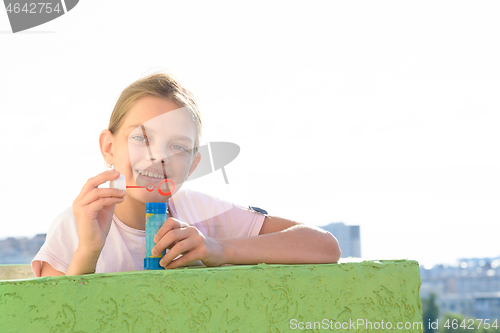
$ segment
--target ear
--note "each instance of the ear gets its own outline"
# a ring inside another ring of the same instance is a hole
[[[191,163],[191,168],[190,168],[188,176],[187,175],[186,180],[191,174],[195,170],[201,159],[201,156],[199,151],[193,160],[192,165]]]
[[[108,130],[103,130],[100,135],[99,140],[99,142],[101,153],[105,160],[107,164],[114,164],[113,161],[113,134]]]

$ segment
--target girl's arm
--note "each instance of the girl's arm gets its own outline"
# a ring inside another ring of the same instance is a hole
[[[125,191],[121,191],[113,188],[99,188],[100,185],[108,181],[116,180],[119,176],[119,172],[112,170],[102,173],[88,180],[73,203],[72,208],[75,218],[78,234],[79,243],[68,268],[65,275],[79,275],[95,273],[98,259],[106,240],[110,228],[115,205],[124,201]],[[62,272],[55,270],[50,264],[46,263],[42,265],[41,276],[55,276],[64,275]]]
[[[42,265],[40,277],[53,276],[53,277],[58,276],[65,275],[64,273],[59,271],[55,269],[47,262],[43,262]]]
[[[74,254],[71,262],[66,273],[61,272],[52,267],[48,262],[43,262],[40,277],[48,276],[75,275],[80,275],[92,273],[95,273],[96,265],[100,254],[95,254],[87,253],[81,250],[77,249]]]
[[[340,259],[341,251],[338,242],[334,236],[330,233],[313,226],[306,225],[278,217],[273,216],[271,217],[267,216],[265,219],[259,235],[253,237],[221,240],[222,245],[227,262],[235,264],[254,264],[258,263],[279,264],[308,264],[335,263]]]
[[[196,228],[174,218],[168,218],[155,237],[156,244],[152,254],[157,255],[164,249],[170,249],[159,263],[166,268],[177,268],[195,260],[200,260],[207,266],[219,266],[225,264],[256,264],[260,263],[277,264],[309,264],[334,263],[339,260],[341,252],[336,238],[331,234],[318,228],[277,217],[266,217],[259,236],[229,239],[217,239],[206,237]],[[173,260],[180,254],[184,254],[179,259]]]

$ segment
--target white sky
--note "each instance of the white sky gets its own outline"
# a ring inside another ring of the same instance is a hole
[[[46,233],[53,219],[73,202],[86,180],[104,170],[98,146],[98,135],[107,125],[112,108],[122,89],[147,72],[164,69],[173,73],[194,93],[202,109],[204,141],[230,141],[242,147],[239,157],[225,168],[231,185],[225,189],[220,170],[193,186],[211,186],[204,191],[229,194],[237,203],[265,208],[270,214],[317,225],[339,222],[361,226],[362,255],[371,258],[411,258],[428,265],[461,257],[499,256],[500,227],[500,160],[498,147],[500,142],[500,27],[498,2],[430,1],[407,2],[391,1],[321,2],[282,2],[246,1],[242,4],[225,1],[81,1],[72,11],[58,19],[22,33],[12,35],[6,12],[0,10],[0,108],[2,125],[0,199],[3,214],[0,238]]]

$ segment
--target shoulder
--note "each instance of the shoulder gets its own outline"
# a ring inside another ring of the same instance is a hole
[[[58,215],[57,218],[66,219],[70,219],[74,220],[75,218],[73,212],[72,207],[68,207]]]
[[[56,228],[60,228],[62,227],[69,228],[74,227],[76,230],[76,221],[73,212],[72,207],[68,207],[55,218],[50,228],[49,232],[53,230],[52,229]]]
[[[76,222],[71,206],[59,214],[53,221],[47,233],[46,239],[46,243],[50,243],[54,242],[58,243],[62,242],[66,240],[77,241],[78,239],[78,234]]]
[[[204,221],[214,221],[214,219],[219,220],[225,216],[232,213],[235,208],[240,208],[238,205],[201,191],[196,191],[189,189],[184,189],[173,195],[170,201],[174,216],[190,224],[193,224]]]
[[[215,198],[215,197],[202,191],[198,190],[194,190],[187,188],[183,188],[176,193],[171,197],[174,199],[188,199],[211,198]]]
[[[53,221],[47,233],[46,242],[53,241],[56,239],[71,239],[73,240],[78,239],[78,234],[76,222],[71,206],[59,214]]]
[[[235,204],[207,193],[198,190],[184,189],[175,194],[171,199],[176,207],[178,204],[198,207],[203,206],[224,206],[222,207],[230,206],[229,208],[235,205]]]

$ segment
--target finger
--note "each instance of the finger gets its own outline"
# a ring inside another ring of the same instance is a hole
[[[173,246],[174,246],[179,242],[175,241],[174,242],[170,244],[170,245],[166,247],[166,250],[171,250]]]
[[[172,249],[169,253],[173,250],[173,248],[179,244],[179,242],[189,237],[189,231],[186,227],[181,229],[175,229],[168,232],[164,237],[160,239],[152,249],[152,255],[154,256],[159,255],[162,251],[166,249],[170,246],[175,242],[177,243]]]
[[[188,238],[178,243],[168,252],[166,254],[160,261],[160,265],[164,267],[168,265],[176,258],[181,254],[186,255],[190,253],[189,251],[193,250],[196,246],[196,244],[193,240]]]
[[[114,204],[118,204],[124,201],[124,198],[100,198],[92,203],[88,205],[88,206],[92,212],[97,212],[104,208],[105,206],[109,206]]]
[[[82,197],[80,201],[80,205],[87,205],[99,199],[100,198],[112,198],[110,197],[120,198],[124,197],[126,195],[126,191],[117,189],[103,188],[94,188],[83,197]]]
[[[169,231],[174,229],[178,229],[182,227],[181,222],[171,217],[169,217],[160,228],[156,234],[154,238],[154,242],[156,243],[162,239]]]
[[[81,197],[85,196],[88,192],[94,188],[96,188],[100,185],[105,183],[105,182],[118,179],[118,178],[120,174],[119,172],[115,170],[110,170],[112,171],[106,171],[96,176],[89,179],[83,187],[79,195],[79,197]]]
[[[180,267],[189,264],[189,263],[200,259],[196,252],[197,251],[191,251],[179,258],[170,262],[167,266],[164,266],[165,269],[172,269]]]

